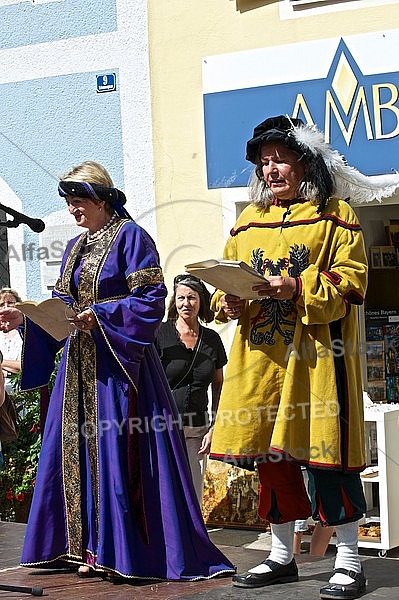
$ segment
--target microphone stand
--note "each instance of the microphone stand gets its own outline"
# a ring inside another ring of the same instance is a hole
[[[0,222],[0,226],[4,226],[9,228],[13,228],[17,227],[21,224],[27,225],[30,229],[36,233],[41,233],[45,228],[45,223],[40,219],[28,216],[15,210],[0,203],[0,209],[9,215],[14,219]]]
[[[14,216],[15,217],[11,220],[4,221],[0,221],[0,226],[4,226],[8,228],[15,228],[19,226],[22,222],[23,221],[19,220]],[[3,212],[7,212],[6,208],[8,208],[1,204],[0,203],[0,208]]]
[[[43,594],[43,589],[41,588],[31,588],[18,586],[0,585],[0,590],[3,591],[15,592],[22,593],[26,593],[35,596],[42,596]]]
[[[12,228],[11,227],[15,228],[21,224],[21,222],[16,222],[14,218],[12,221],[8,220],[9,221],[2,221],[0,222],[0,226],[4,226],[8,228]]]

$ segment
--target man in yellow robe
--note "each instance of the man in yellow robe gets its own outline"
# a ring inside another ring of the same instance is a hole
[[[367,285],[367,263],[361,227],[352,208],[342,197],[358,200],[368,192],[370,198],[387,195],[386,190],[374,190],[365,176],[348,166],[341,155],[325,143],[321,133],[298,120],[281,116],[269,118],[255,128],[253,138],[247,143],[247,159],[256,165],[249,189],[252,202],[241,214],[225,247],[224,259],[243,260],[265,276],[265,282],[256,287],[260,299],[244,300],[218,290],[212,299],[217,322],[238,319],[213,434],[211,457],[246,467],[256,463],[260,479],[259,514],[271,523],[272,549],[267,559],[247,572],[233,577],[233,586],[251,588],[298,580],[298,573],[293,554],[294,521],[312,516],[326,526],[336,526],[337,554],[333,575],[320,592],[321,598],[356,599],[365,592],[366,582],[358,554],[358,521],[366,510],[360,475],[365,466],[363,406],[358,335],[358,305],[362,305]],[[305,465],[310,473],[311,505],[303,483],[300,465]]]

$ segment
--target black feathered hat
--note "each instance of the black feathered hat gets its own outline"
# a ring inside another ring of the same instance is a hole
[[[293,126],[305,125],[301,119],[289,119],[282,115],[268,118],[255,127],[252,138],[247,142],[246,159],[252,163],[256,164],[261,145],[270,141],[279,141],[295,152],[303,155],[303,150],[296,141],[293,131]]]

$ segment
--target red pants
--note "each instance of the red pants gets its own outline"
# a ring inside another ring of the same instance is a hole
[[[291,461],[281,460],[276,462],[272,461],[265,462],[257,464],[260,483],[258,513],[261,518],[273,523],[284,523],[297,520],[302,520],[308,518],[311,514],[311,504],[305,487],[300,465]]]
[[[260,482],[258,515],[272,523],[281,523],[305,519],[312,514],[314,519],[319,519],[323,525],[336,525],[359,520],[366,510],[366,505],[361,481],[359,473],[343,473],[308,467],[309,481],[309,490],[312,500],[312,507],[305,487],[300,465],[293,461],[281,460],[258,463],[258,470]]]

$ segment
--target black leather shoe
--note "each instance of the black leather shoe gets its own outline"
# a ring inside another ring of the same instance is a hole
[[[367,584],[367,582],[362,568],[361,572],[357,573],[351,570],[340,568],[333,571],[333,575],[337,573],[344,574],[355,580],[352,583],[346,584],[329,583],[320,589],[320,599],[347,600],[355,600],[365,593]]]
[[[298,581],[298,570],[294,557],[288,565],[282,565],[270,559],[267,559],[262,563],[267,565],[271,570],[270,572],[262,573],[256,573],[246,572],[242,574],[233,576],[232,581],[233,586],[249,588],[254,588],[266,586],[277,583],[285,583]]]
[[[115,585],[122,585],[120,584],[128,583],[128,579],[122,576],[115,573],[108,573],[105,579],[109,582]]]

